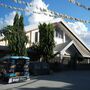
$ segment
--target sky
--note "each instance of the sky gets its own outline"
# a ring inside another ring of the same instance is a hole
[[[52,10],[59,13],[66,14],[73,17],[79,18],[85,20],[90,20],[90,9],[89,11],[79,7],[71,3],[67,0],[22,0],[26,2],[31,2],[35,5],[39,4],[38,5],[38,7],[43,7],[47,9]],[[39,21],[39,20],[43,21],[41,20],[49,20],[54,18],[43,16],[42,14],[41,16],[37,15],[34,14],[33,16],[32,13],[31,13],[32,11],[33,10],[35,10],[35,8],[32,8],[25,5],[15,3],[15,2],[12,1],[14,0],[0,0],[0,3],[2,3],[13,6],[21,8],[26,8],[32,10],[31,11],[31,12],[27,13],[28,12],[22,12],[18,11],[20,13],[18,14],[23,14],[24,18],[24,25],[26,26],[31,24],[35,24],[34,23]],[[86,24],[79,22],[66,19],[64,20],[69,23],[67,24],[72,28],[73,28],[76,33],[85,41],[83,42],[87,42],[86,43],[90,48],[90,24]],[[0,29],[8,25],[12,25],[13,23],[13,19],[16,13],[16,12],[17,11],[13,10],[6,8],[0,6]],[[89,7],[90,5],[90,1],[88,0],[75,0],[82,4]],[[44,2],[41,2],[42,1]],[[36,10],[37,12],[37,9]]]

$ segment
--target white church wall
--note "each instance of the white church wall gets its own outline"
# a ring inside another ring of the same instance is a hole
[[[4,41],[0,41],[0,46],[6,46],[6,42]]]
[[[32,38],[31,43],[35,43],[35,34],[36,32],[40,33],[38,32],[40,31],[36,30],[34,31],[33,31],[31,36]],[[39,33],[38,35],[38,42],[39,40]]]
[[[28,38],[29,42],[28,42],[26,47],[30,47],[33,43],[37,43],[35,41],[35,33],[38,32],[38,36],[37,40],[39,43],[39,30],[37,29],[38,30],[33,30],[26,33],[26,34]]]
[[[26,35],[28,36],[28,40],[30,41],[28,42],[28,46],[32,45],[33,43],[37,43],[35,42],[35,33],[38,32],[38,42],[39,42],[39,30],[38,29],[36,30],[28,32]],[[58,44],[64,43],[65,41],[64,39],[65,39],[65,36],[62,35],[65,35],[65,34],[58,32],[56,37],[56,31],[54,32],[54,40],[56,45]],[[30,36],[30,35],[32,35]],[[31,34],[30,34],[31,33]]]
[[[59,38],[56,38],[55,36],[54,41],[55,39],[55,45],[57,45],[63,43],[63,39]]]

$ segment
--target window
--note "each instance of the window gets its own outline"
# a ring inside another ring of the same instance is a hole
[[[56,37],[58,37],[58,32],[56,30]]]
[[[61,38],[61,34],[58,32],[56,32],[56,37]]]
[[[63,38],[63,34],[62,31],[58,30],[56,30],[56,37],[59,38]]]
[[[35,42],[38,42],[38,32],[35,32]]]

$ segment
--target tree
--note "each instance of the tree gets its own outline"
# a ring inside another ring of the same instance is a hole
[[[14,47],[15,42],[14,42],[16,38],[14,37],[12,32],[13,32],[14,29],[13,26],[8,26],[3,29],[3,33],[5,37],[4,38],[5,41],[8,41],[8,44],[10,51],[16,51],[12,49],[16,49]]]
[[[27,55],[26,46],[26,45],[28,41],[28,39],[24,31],[23,17],[21,14],[20,19],[18,14],[17,12],[14,18],[14,21],[13,26],[8,26],[4,28],[4,32],[5,40],[9,41],[8,42],[8,45],[12,55],[24,56]]]
[[[25,54],[25,56],[27,52],[26,47],[26,45],[28,41],[28,39],[24,31],[23,16],[21,14],[19,21],[19,32],[18,30],[19,34],[18,32],[19,36],[18,38],[19,42],[19,46],[20,54],[23,55]],[[24,52],[21,52],[22,51]]]
[[[15,14],[13,25],[16,31],[17,30],[18,32],[19,26],[19,16],[17,12],[16,15]]]
[[[19,21],[19,29],[23,31],[24,29],[23,17],[23,15],[21,15]]]
[[[48,24],[48,25],[45,23],[39,25],[40,41],[39,40],[41,54],[42,56],[44,61],[48,62],[48,60],[52,57],[53,53],[53,49],[55,44],[54,43],[54,28],[52,24]]]
[[[40,53],[41,55],[39,47],[39,43],[33,43],[31,47],[28,48],[28,57],[29,55],[31,59],[29,60],[34,61],[39,61],[40,59],[40,55],[41,57]]]

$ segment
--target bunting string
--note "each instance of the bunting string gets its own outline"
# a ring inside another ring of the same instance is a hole
[[[51,11],[51,14],[52,12],[55,18],[58,17],[60,17],[68,19],[77,21],[85,23],[90,23],[90,21],[86,20],[83,20],[78,18],[74,18],[74,17],[63,14],[62,14],[55,12]]]
[[[31,7],[33,5],[30,3],[26,2],[22,0],[12,0],[13,2],[26,5]]]
[[[19,4],[23,4],[27,6],[33,7],[32,3],[26,2],[22,0],[11,0],[14,2]],[[43,12],[48,11],[46,9],[37,7],[36,5],[36,7],[34,6],[36,8]]]
[[[69,0],[69,2],[74,4],[84,9],[89,10],[90,10],[90,7],[88,7],[84,5],[81,4],[75,0]]]
[[[43,8],[43,9],[42,8],[38,8],[38,7],[35,8],[40,9],[41,12],[45,12],[44,14],[46,15],[48,15],[46,12],[50,12],[51,14],[49,14],[49,16],[51,16],[51,17],[62,17],[62,18],[66,18],[71,20],[76,20],[76,21],[79,21],[84,23],[89,23],[90,21],[82,20],[83,19],[73,18],[73,17],[67,15],[64,15],[64,14],[60,14],[56,12],[53,12],[53,11],[47,10]],[[15,3],[24,4],[28,6],[29,5],[30,7],[33,7],[33,5],[31,3],[25,2],[21,0],[11,0],[14,1]],[[33,13],[38,13],[38,14],[42,14],[40,12],[35,12],[34,10]],[[72,2],[75,3],[75,0],[68,0]],[[79,6],[79,3],[78,3]],[[76,2],[77,3],[77,2]],[[82,5],[81,5],[82,6]],[[52,14],[53,14],[53,15]]]
[[[18,8],[17,7],[8,5],[0,2],[0,6],[2,7],[11,9],[19,11],[25,11],[29,12],[29,10],[28,9]]]
[[[50,10],[42,9],[39,8],[41,12],[33,11],[33,13],[40,14],[42,14],[47,15],[51,17],[58,18],[56,17],[64,18],[72,20],[79,21],[85,23],[90,23],[90,21],[86,20],[83,20],[78,18],[74,18],[74,17],[63,14],[58,13]],[[6,4],[0,2],[0,6],[2,7],[11,9],[19,11],[30,12],[30,10],[29,9],[19,8],[12,6],[10,6]],[[22,0],[20,0],[20,1],[21,1]],[[49,12],[49,13],[48,14],[48,12]]]

